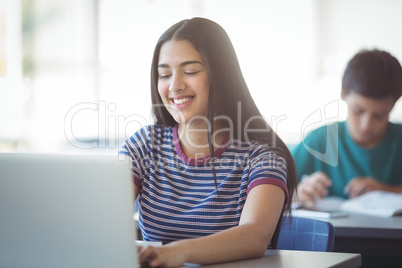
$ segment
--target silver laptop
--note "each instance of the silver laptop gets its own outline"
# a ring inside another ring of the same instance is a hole
[[[137,268],[136,230],[133,218],[133,187],[128,162],[119,160],[117,156],[82,156],[23,154],[4,154],[0,155],[0,267],[126,267]]]

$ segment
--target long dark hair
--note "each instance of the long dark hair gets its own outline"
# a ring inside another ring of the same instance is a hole
[[[190,41],[204,59],[208,73],[209,85],[208,120],[212,123],[215,116],[225,116],[232,119],[233,138],[243,141],[251,141],[268,146],[284,158],[287,165],[287,186],[289,194],[289,200],[284,206],[284,212],[290,212],[292,199],[297,185],[296,173],[294,161],[287,147],[284,143],[264,119],[252,98],[241,71],[240,66],[234,48],[225,30],[215,22],[204,18],[195,18],[188,20],[184,20],[175,24],[162,34],[157,43],[154,52],[151,70],[151,84],[153,112],[157,124],[172,126],[177,124],[164,105],[158,91],[158,63],[161,46],[168,40],[185,40]],[[214,124],[210,125],[209,138],[211,158],[213,160],[213,142]],[[282,219],[282,214],[274,234],[271,245],[275,246]],[[247,134],[244,130],[246,125],[251,129],[263,129],[265,132],[252,132]],[[215,170],[213,165],[213,171],[215,177]],[[241,113],[237,109],[241,107]]]

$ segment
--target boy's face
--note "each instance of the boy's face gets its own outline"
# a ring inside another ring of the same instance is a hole
[[[356,143],[365,148],[372,148],[379,144],[385,135],[387,130],[389,115],[394,106],[395,102],[393,98],[389,97],[381,99],[368,98],[354,92],[350,92],[349,94],[345,95],[342,94],[342,99],[346,102],[348,109],[347,125],[349,134]]]

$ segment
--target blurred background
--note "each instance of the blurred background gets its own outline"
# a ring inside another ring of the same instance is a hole
[[[164,30],[180,20],[197,16],[209,18],[217,22],[226,29],[234,45],[246,80],[254,98],[264,116],[287,144],[291,145],[300,141],[307,132],[323,124],[345,119],[346,107],[340,98],[340,87],[342,74],[347,62],[355,53],[364,48],[376,48],[386,50],[402,62],[402,1],[397,0],[116,0],[0,0],[0,151],[67,152],[86,152],[94,150],[115,154],[125,138],[141,127],[152,123],[150,99],[150,67],[153,50],[157,40]],[[400,100],[391,115],[391,121],[402,122],[402,105]]]

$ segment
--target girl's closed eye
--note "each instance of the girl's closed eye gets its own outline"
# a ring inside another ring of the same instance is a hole
[[[195,75],[199,73],[199,71],[185,71],[184,73],[187,75]]]
[[[172,75],[170,74],[160,74],[159,77],[159,79],[165,79],[170,77]]]

